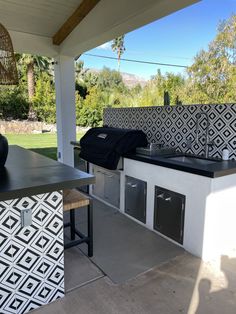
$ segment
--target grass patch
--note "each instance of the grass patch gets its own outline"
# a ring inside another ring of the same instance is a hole
[[[56,160],[57,158],[57,138],[56,134],[44,133],[42,134],[7,134],[6,136],[10,145],[18,145],[27,149],[29,149],[45,156]],[[84,132],[81,132],[77,134],[77,140],[79,140],[84,134]]]

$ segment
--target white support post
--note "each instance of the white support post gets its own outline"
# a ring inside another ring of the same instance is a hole
[[[75,79],[74,62],[74,58],[60,55],[55,58],[55,77],[56,99],[56,107],[57,129],[57,133],[58,161],[66,164],[72,166],[74,166],[73,148],[69,141],[76,141],[76,123],[75,100]]]

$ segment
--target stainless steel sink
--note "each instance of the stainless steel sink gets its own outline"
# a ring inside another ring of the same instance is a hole
[[[136,149],[136,153],[139,154],[149,156],[155,157],[153,156],[159,156],[168,154],[169,155],[175,153],[175,149],[174,148],[164,147],[162,147],[159,143],[159,147],[157,143],[155,146],[150,146],[150,145],[146,147],[137,147]]]
[[[216,162],[218,162],[221,160],[212,160],[201,158],[196,157],[192,156],[174,156],[170,157],[165,157],[170,160],[177,161],[189,164],[196,165],[205,165],[212,164]]]

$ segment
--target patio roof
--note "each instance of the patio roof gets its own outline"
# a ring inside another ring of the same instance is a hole
[[[51,1],[43,0],[32,1],[28,0],[18,0],[12,1],[0,0],[1,11],[0,12],[0,21],[10,32],[12,38],[15,51],[20,52],[30,53],[54,57],[59,53],[68,56],[75,57],[84,52],[114,38],[172,13],[194,3],[199,2],[199,0],[180,0],[176,1],[168,0],[137,0],[133,1],[121,0],[66,0],[55,0]],[[86,15],[83,19],[78,19],[79,12],[77,18],[77,25],[59,46],[53,44],[52,38],[82,3],[91,7],[80,14]]]

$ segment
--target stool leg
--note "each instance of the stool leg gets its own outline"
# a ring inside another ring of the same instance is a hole
[[[90,204],[88,206],[88,211],[87,209],[88,215],[87,219],[88,227],[88,239],[89,237],[88,246],[88,256],[91,257],[93,256],[93,204],[92,200],[90,200]]]
[[[71,240],[75,240],[75,211],[73,208],[70,212],[70,226],[71,236]]]

